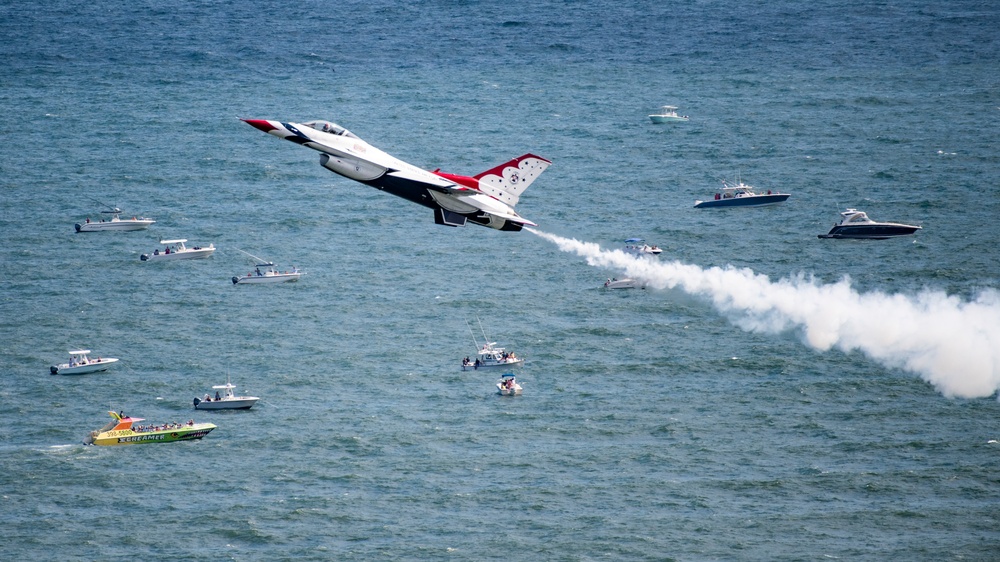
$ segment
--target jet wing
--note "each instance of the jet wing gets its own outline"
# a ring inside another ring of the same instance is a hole
[[[390,171],[388,175],[414,182],[419,183],[428,188],[447,193],[453,191],[461,191],[469,189],[434,174],[418,169],[396,169]]]

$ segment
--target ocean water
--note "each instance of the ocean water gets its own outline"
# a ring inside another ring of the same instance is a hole
[[[1000,227],[1000,8],[988,1],[926,2],[609,2],[232,2],[104,4],[9,2],[1,6],[0,141],[0,553],[4,560],[492,560],[991,560],[1000,548],[1000,402]],[[528,151],[554,162],[522,197],[517,210],[540,227],[518,233],[434,226],[432,212],[327,172],[313,152],[259,133],[238,119],[333,120],[391,154],[422,167],[472,175]],[[109,408],[155,421],[210,421],[219,427],[202,441],[150,447],[86,448],[82,437],[105,423]],[[492,337],[524,357],[521,398],[495,396],[496,374],[458,370],[478,334],[477,316]],[[882,241],[819,240],[845,207],[924,228],[913,237]],[[737,177],[756,187],[792,193],[785,205],[712,212],[691,208]],[[147,232],[75,234],[72,228],[105,203],[158,220]],[[234,287],[229,279],[250,266],[238,248],[308,272],[297,284]],[[262,401],[248,412],[196,413],[190,402],[227,378]],[[48,368],[79,346],[122,360],[111,372],[75,377],[50,377]],[[139,261],[165,237],[219,248],[209,260],[160,264]],[[634,235],[666,249],[654,265],[613,252]],[[663,104],[679,105],[689,123],[653,126],[645,116]],[[605,292],[605,278],[641,275],[647,290]]]

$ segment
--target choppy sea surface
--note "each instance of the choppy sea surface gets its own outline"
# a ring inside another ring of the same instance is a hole
[[[0,5],[0,108],[0,551],[5,560],[599,560],[984,560],[1000,558],[1000,295],[1000,9],[995,2],[634,2],[311,2],[85,3],[59,1]],[[517,211],[540,225],[533,233],[435,226],[431,211],[334,175],[318,165],[316,153],[255,131],[238,117],[298,121],[328,119],[416,166],[472,175],[528,151],[554,162],[521,198]],[[106,422],[109,409],[157,422],[194,420],[219,426],[202,441],[143,447],[86,447],[82,437]],[[496,373],[459,371],[460,358],[473,354],[479,318],[490,337],[525,357],[520,398],[495,395]],[[819,240],[846,206],[924,228],[912,237],[881,241]],[[792,193],[785,205],[712,212],[692,207],[737,177],[759,188]],[[148,232],[76,234],[72,224],[96,215],[105,203],[157,219]],[[240,249],[308,272],[298,284],[235,287],[229,279],[250,267]],[[190,401],[228,378],[262,402],[246,412],[194,412]],[[48,368],[79,346],[122,361],[103,375],[50,376]],[[211,259],[171,263],[140,262],[165,237],[219,248]],[[653,265],[615,253],[627,237],[640,237],[666,250]],[[664,103],[679,106],[688,123],[654,126],[646,116]],[[641,276],[646,290],[606,291],[605,278]]]

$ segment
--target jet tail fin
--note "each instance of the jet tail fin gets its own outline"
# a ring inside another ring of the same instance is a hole
[[[529,153],[516,158],[473,177],[479,180],[479,190],[513,207],[517,204],[519,197],[540,174],[551,165],[550,161]]]

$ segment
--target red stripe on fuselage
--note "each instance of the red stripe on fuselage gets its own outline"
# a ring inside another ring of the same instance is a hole
[[[479,182],[476,178],[434,171],[435,174],[458,184],[469,188],[479,190]]]

